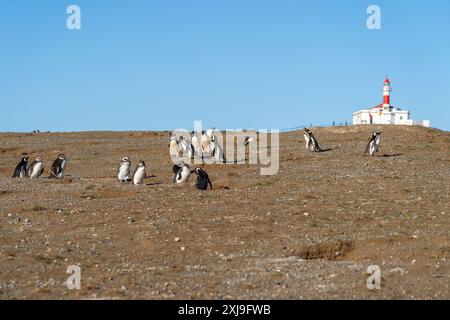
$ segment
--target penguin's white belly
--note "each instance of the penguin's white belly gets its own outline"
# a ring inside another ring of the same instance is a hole
[[[313,152],[316,150],[316,145],[314,139],[309,139],[311,140],[310,143],[310,151]]]
[[[207,138],[203,138],[202,136],[201,143],[201,148],[203,153],[210,153],[210,140]]]
[[[128,165],[121,165],[119,171],[118,175],[118,179],[121,181],[125,181],[129,179],[130,170],[130,166]]]
[[[178,173],[176,179],[176,183],[183,183],[187,181],[191,173],[190,169],[186,167],[183,167],[181,171],[181,173]]]
[[[304,134],[305,143],[306,145],[306,149],[309,149],[309,136],[306,134]]]
[[[191,156],[191,152],[190,143],[187,141],[183,141],[182,144],[183,156],[191,157],[189,156]]]
[[[133,178],[133,182],[135,185],[142,184],[144,182],[146,174],[145,168],[139,168],[136,172]]]
[[[170,155],[173,156],[178,156],[178,145],[176,141],[171,141],[170,144]]]
[[[197,137],[193,137],[192,140],[192,145],[194,149],[195,152],[198,153],[199,153],[200,147],[199,141]]]
[[[61,171],[59,175],[58,174],[59,178],[62,178],[64,175],[64,171],[66,163],[66,160],[63,160],[61,164]]]
[[[41,171],[43,167],[43,163],[41,162],[40,162],[35,165],[34,166],[32,172],[30,174],[30,178],[33,179],[38,178],[40,175]]]
[[[381,137],[377,137],[376,141],[375,142],[376,146],[376,150],[377,152],[381,141]]]
[[[379,145],[380,141],[379,139],[375,139],[375,140],[371,142],[370,149],[370,155],[374,155],[378,150]]]
[[[20,172],[19,177],[22,178],[26,177],[26,176],[27,169],[26,168],[22,168]]]

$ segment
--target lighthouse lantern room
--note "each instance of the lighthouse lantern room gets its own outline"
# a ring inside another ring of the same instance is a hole
[[[390,80],[386,77],[383,87],[383,103],[369,109],[365,109],[358,111],[353,114],[353,125],[370,124],[405,125],[421,125],[427,127],[430,125],[429,120],[417,121],[410,119],[410,112],[393,106],[392,107],[390,97],[392,90]]]

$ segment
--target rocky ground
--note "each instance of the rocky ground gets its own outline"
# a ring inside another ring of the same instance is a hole
[[[280,138],[280,170],[276,176],[260,176],[260,165],[205,165],[215,190],[205,192],[195,190],[193,176],[187,185],[177,186],[171,183],[171,162],[168,152],[169,133],[117,132],[0,134],[0,299],[354,299],[450,299],[450,132],[416,127],[382,127],[383,138],[379,156],[371,158],[362,154],[374,127],[321,127],[314,131],[322,147],[333,150],[311,155],[305,150],[301,131],[283,134]],[[69,159],[66,172],[69,176],[60,181],[42,178],[34,181],[9,179],[22,152],[44,157],[47,177],[51,162],[62,151]],[[121,185],[115,178],[118,161],[127,154],[135,164],[141,159],[146,161],[151,176],[143,186]],[[81,290],[70,290],[65,286],[69,265],[81,266]],[[369,265],[378,265],[381,270],[381,290],[369,290],[366,285]]]

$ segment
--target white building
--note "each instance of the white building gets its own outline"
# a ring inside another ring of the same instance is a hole
[[[429,120],[417,121],[410,119],[410,111],[400,109],[395,107],[390,104],[390,96],[391,90],[389,78],[384,81],[383,96],[383,103],[369,109],[365,109],[358,111],[353,114],[353,125],[370,124],[376,124],[399,125],[419,125],[427,127],[431,126]]]

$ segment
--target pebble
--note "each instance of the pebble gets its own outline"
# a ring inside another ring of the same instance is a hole
[[[176,242],[179,242],[180,240],[181,239],[177,237],[173,240]]]

